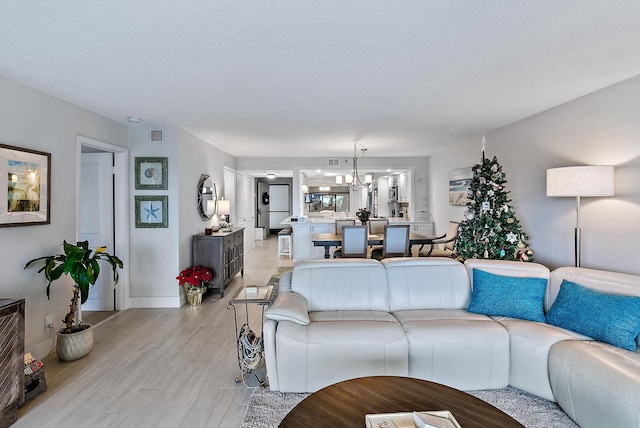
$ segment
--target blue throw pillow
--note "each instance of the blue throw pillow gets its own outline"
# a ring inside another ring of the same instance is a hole
[[[571,330],[600,341],[633,351],[637,348],[635,339],[640,332],[640,297],[606,293],[590,289],[563,279],[557,298],[548,313],[546,319],[547,323]]]
[[[541,322],[545,321],[543,305],[544,296],[548,281],[544,278],[529,278],[502,276],[493,274],[473,268],[473,288],[470,303],[466,311],[494,316],[502,316],[522,319]]]

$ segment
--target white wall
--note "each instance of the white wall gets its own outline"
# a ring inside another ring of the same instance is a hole
[[[178,258],[179,250],[176,244],[179,234],[180,214],[178,193],[179,179],[178,150],[178,128],[163,126],[164,132],[164,143],[150,143],[149,138],[149,126],[141,124],[129,127],[130,173],[130,192],[131,196],[130,213],[130,288],[129,301],[130,307],[176,307],[180,305],[179,289],[175,278],[179,272]],[[135,157],[168,157],[168,190],[135,190]],[[168,196],[168,228],[135,228],[135,196],[150,196],[153,195]]]
[[[0,77],[0,142],[7,144],[51,153],[51,225],[0,227],[0,268],[2,272],[0,279],[0,297],[5,298],[26,298],[25,350],[40,358],[45,356],[54,346],[54,330],[44,331],[44,317],[53,313],[55,326],[60,327],[71,295],[71,283],[64,278],[51,285],[51,300],[47,300],[45,293],[46,282],[42,276],[36,273],[37,269],[22,270],[25,262],[33,258],[60,252],[63,239],[76,242],[76,194],[75,190],[76,154],[76,136],[80,135],[123,147],[127,147],[127,127],[48,95]]]
[[[179,179],[177,200],[179,207],[179,229],[178,244],[179,256],[177,269],[173,277],[173,286],[176,292],[180,291],[174,278],[179,271],[191,265],[191,244],[193,235],[203,233],[205,228],[210,226],[211,221],[203,221],[197,211],[196,196],[198,182],[201,174],[207,174],[215,181],[218,197],[223,196],[223,170],[225,166],[235,168],[235,158],[219,150],[203,140],[184,130],[179,130],[178,134],[179,146],[178,165]],[[253,233],[252,225],[250,232]]]
[[[508,190],[517,214],[529,236],[536,260],[552,268],[574,264],[573,229],[575,225],[575,198],[546,198],[546,168],[580,165],[615,165],[615,196],[604,198],[583,198],[581,206],[582,245],[582,266],[592,268],[640,274],[637,245],[640,240],[640,229],[636,224],[640,216],[640,105],[640,77],[636,77],[491,132],[487,134],[487,156],[497,156],[506,174]],[[448,170],[471,165],[479,161],[480,135],[476,142],[465,142],[451,151],[433,156],[430,160],[433,174],[433,203],[438,230],[442,231],[449,219],[460,219],[465,209],[445,205],[447,190],[444,177]]]

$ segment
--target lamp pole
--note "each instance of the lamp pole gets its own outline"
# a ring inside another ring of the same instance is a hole
[[[581,260],[581,239],[580,216],[580,196],[576,196],[576,224],[574,232],[575,257],[575,266],[580,268]]]

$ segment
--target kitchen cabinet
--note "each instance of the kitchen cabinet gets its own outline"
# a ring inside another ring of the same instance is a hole
[[[291,223],[293,230],[293,243],[294,261],[309,259],[320,259],[324,258],[324,247],[314,247],[312,240],[312,235],[318,233],[327,233],[335,231],[334,226],[335,222],[327,223],[308,223],[304,222],[296,223]]]
[[[389,217],[391,212],[389,205],[389,177],[382,177],[378,179],[378,210],[377,215],[380,217]]]
[[[398,202],[411,202],[411,175],[408,171],[398,176]]]
[[[433,223],[431,222],[425,222],[421,223],[411,223],[410,231],[416,233],[426,236],[433,236]]]
[[[24,403],[24,351],[25,315],[25,299],[18,300],[0,299],[0,373],[2,373],[2,381],[0,385],[0,427],[7,427],[17,420],[18,407]]]
[[[210,284],[210,288],[217,288],[223,296],[225,287],[239,271],[243,277],[244,269],[244,228],[234,228],[229,232],[220,231],[208,235],[202,234],[194,235],[192,239],[192,265],[197,265],[207,267],[213,271],[213,278]]]

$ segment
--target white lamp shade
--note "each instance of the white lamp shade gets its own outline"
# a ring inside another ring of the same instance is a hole
[[[215,213],[216,205],[216,201],[211,200],[207,200],[206,209],[206,213],[209,215],[211,215]]]
[[[348,185],[349,184],[353,183],[353,176],[351,175],[346,175],[345,177],[345,181]]]
[[[307,185],[306,184],[302,184],[301,187],[301,191],[306,194],[309,192],[309,189]]]
[[[365,174],[365,184],[372,184],[372,176],[371,174],[367,174],[366,176]]]
[[[548,169],[547,172],[547,196],[552,197],[587,197],[610,196],[614,195],[614,166],[576,166]]]
[[[341,176],[336,176],[336,183],[337,185],[341,185],[343,182],[343,177]]]
[[[219,200],[218,203],[218,213],[222,215],[229,215],[230,213],[230,201],[228,200]]]

